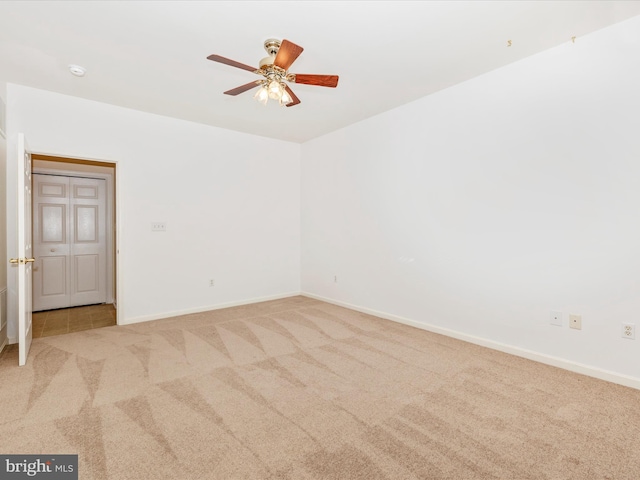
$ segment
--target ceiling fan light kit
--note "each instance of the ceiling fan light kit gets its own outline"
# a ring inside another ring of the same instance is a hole
[[[264,77],[264,79],[255,81],[227,91],[223,93],[234,96],[260,86],[254,97],[258,101],[266,105],[269,99],[277,100],[281,106],[291,107],[301,102],[286,82],[297,83],[335,88],[340,78],[336,75],[294,74],[287,71],[302,52],[303,48],[285,39],[281,41],[271,38],[264,41],[264,47],[269,55],[260,61],[258,69],[215,54],[209,55],[207,59],[249,71]]]

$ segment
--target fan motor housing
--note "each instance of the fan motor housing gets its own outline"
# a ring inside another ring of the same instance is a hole
[[[281,45],[281,41],[276,39],[271,38],[264,41],[264,47],[267,52],[269,56],[268,56],[259,61],[259,68],[264,69],[264,68],[274,64],[275,58],[278,52]]]
[[[281,41],[276,39],[271,38],[264,41],[264,47],[267,52],[270,56],[275,56],[278,52],[281,45]]]

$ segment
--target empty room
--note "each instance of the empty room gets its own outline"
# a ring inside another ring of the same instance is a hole
[[[0,366],[0,478],[121,479],[450,479],[637,479],[640,471],[640,146],[640,1],[1,1],[0,10],[0,253]]]

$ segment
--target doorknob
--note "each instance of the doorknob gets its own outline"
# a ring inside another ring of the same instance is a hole
[[[8,261],[13,264],[23,264],[35,262],[35,258],[25,258],[27,259],[22,258],[14,259],[16,258],[12,258]]]

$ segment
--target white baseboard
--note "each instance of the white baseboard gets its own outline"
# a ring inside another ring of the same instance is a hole
[[[0,291],[0,335],[5,337],[0,339],[1,344],[0,347],[0,353],[4,349],[7,344],[8,340],[6,336],[6,332],[8,328],[7,321],[7,317],[6,294],[7,290],[4,286]]]
[[[625,386],[640,390],[640,378],[630,376],[586,365],[561,358],[517,347],[453,330],[387,313],[343,302],[306,292],[302,292],[301,295],[386,319],[418,328],[424,330],[440,334],[524,358],[585,375]]]
[[[0,331],[4,329],[7,325],[7,288],[3,287],[0,291]]]
[[[4,99],[0,98],[0,138],[5,139],[6,139],[6,105],[3,100]]]
[[[126,319],[120,322],[119,325],[127,325],[149,321],[174,317],[184,315],[209,311],[232,307],[245,305],[262,302],[281,299],[296,296],[300,296],[301,292],[292,292],[288,293],[261,297],[235,302],[232,302],[199,307],[182,310],[142,316]]]

